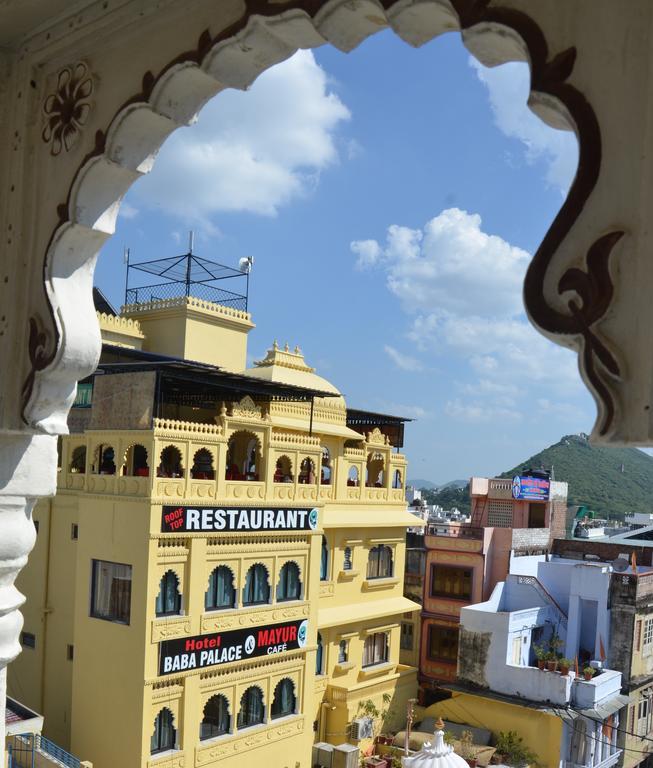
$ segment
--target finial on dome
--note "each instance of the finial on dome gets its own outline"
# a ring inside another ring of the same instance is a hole
[[[437,730],[444,730],[445,726],[445,724],[441,717],[441,715],[435,723],[435,726]]]

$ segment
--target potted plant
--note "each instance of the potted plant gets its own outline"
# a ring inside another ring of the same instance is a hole
[[[455,740],[455,736],[454,736],[453,732],[449,731],[450,730],[445,730],[443,736],[443,737],[445,744],[449,745],[453,745]]]
[[[553,651],[549,651],[546,656],[546,664],[547,670],[552,672],[556,671],[558,663],[557,654]]]
[[[529,748],[524,745],[523,740],[515,731],[508,731],[506,732],[499,732],[496,745],[496,750],[495,754],[501,755],[504,761],[510,765],[520,766],[526,764],[533,764],[537,762],[536,756]]]
[[[366,757],[363,764],[365,768],[388,768],[388,761],[383,757],[374,755],[372,756]]]
[[[470,768],[476,768],[477,762],[477,752],[474,747],[473,740],[473,733],[469,730],[463,730],[460,739],[460,756],[467,761]]]
[[[571,666],[573,662],[567,658],[563,657],[559,659],[558,664],[560,673],[564,676],[568,675]]]
[[[544,646],[539,644],[533,644],[533,650],[535,654],[538,668],[541,670],[545,670],[546,658],[547,652]]]
[[[584,679],[587,681],[590,681],[594,675],[596,671],[593,667],[589,666],[586,666],[583,670]]]
[[[394,740],[394,734],[391,733],[390,726],[395,714],[394,708],[391,704],[391,695],[385,692],[382,696],[382,705],[380,710],[373,700],[369,699],[359,702],[358,707],[358,712],[359,716],[365,716],[370,718],[372,722],[374,742],[380,744],[392,744]]]

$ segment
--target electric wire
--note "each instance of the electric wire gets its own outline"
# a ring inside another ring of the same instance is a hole
[[[653,741],[653,739],[648,739],[645,737],[640,737],[639,735],[615,726],[610,726],[615,730],[635,737],[644,740]],[[570,726],[574,732],[583,733],[577,728],[575,723],[570,723],[554,708],[557,717]],[[642,754],[649,755],[653,754],[652,751],[638,749],[624,746],[622,750]],[[607,744],[611,746],[611,742],[603,740],[587,732],[584,735],[589,737],[595,741],[600,743]],[[605,722],[585,715],[581,715],[589,720],[603,725]],[[570,711],[580,715],[580,712],[567,706],[564,711],[569,713]]]

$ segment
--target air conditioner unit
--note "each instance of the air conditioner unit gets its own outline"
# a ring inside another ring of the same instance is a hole
[[[333,749],[334,749],[333,745],[325,742],[320,742],[313,745],[312,750],[312,764],[313,768],[332,768]]]
[[[358,768],[360,759],[359,752],[359,748],[353,745],[347,744],[342,744],[335,747],[333,754],[333,764],[332,768]]]
[[[350,725],[350,739],[357,741],[367,738],[373,738],[373,722],[371,717],[364,717],[362,718],[358,718],[353,720]]]

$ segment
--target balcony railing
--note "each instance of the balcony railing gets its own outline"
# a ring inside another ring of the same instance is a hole
[[[427,525],[426,534],[432,536],[441,536],[455,538],[462,538],[478,540],[482,540],[484,535],[484,529],[479,527],[457,524],[451,524],[449,526],[441,525]]]
[[[44,766],[48,765],[66,768],[82,768],[80,759],[71,754],[55,743],[38,733],[26,733],[10,737],[7,744],[8,752],[8,768],[19,768],[23,766]]]
[[[597,763],[591,764],[579,764],[569,761],[564,761],[564,768],[611,768],[618,763],[622,754],[623,750],[616,748],[614,752]]]
[[[405,488],[395,487],[397,468],[405,480],[404,456],[385,452],[384,483],[380,486],[366,486],[361,482],[350,485],[347,479],[354,455],[360,478],[364,477],[367,449],[343,448],[343,454],[331,457],[330,477],[321,478],[322,454],[320,440],[314,436],[269,431],[267,425],[261,437],[256,471],[250,475],[240,475],[231,467],[226,469],[229,446],[224,425],[187,422],[170,419],[155,419],[151,430],[99,430],[71,436],[65,440],[58,485],[62,489],[114,495],[201,500],[248,501],[255,503],[266,500],[288,503],[314,504],[321,500],[368,502],[383,504],[404,504]],[[278,461],[285,457],[289,463],[286,483],[278,480]],[[302,472],[302,465],[307,459],[312,463],[312,473],[306,477]],[[162,452],[171,448],[170,456],[164,461]],[[195,464],[198,453],[202,454],[201,462]]]

